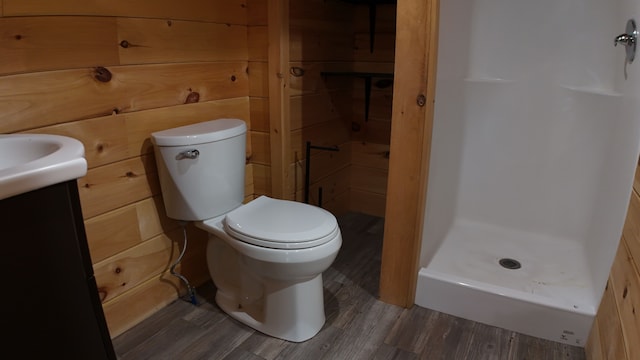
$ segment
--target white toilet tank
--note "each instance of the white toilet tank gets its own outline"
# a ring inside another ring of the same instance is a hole
[[[218,119],[156,132],[151,134],[159,175],[160,183],[167,215],[174,219],[188,221],[206,220],[226,213],[242,204],[244,198],[245,172],[246,123],[238,119]]]

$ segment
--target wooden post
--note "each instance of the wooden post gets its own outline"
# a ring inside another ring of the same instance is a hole
[[[289,178],[289,164],[291,160],[290,140],[289,79],[288,71],[289,65],[289,0],[269,0],[268,5],[268,68],[269,74],[268,79],[269,99],[270,134],[272,195],[277,198],[289,198],[293,195],[287,192]]]
[[[430,147],[433,118],[438,30],[438,14],[439,0],[398,0],[395,63],[395,80],[390,151],[390,163],[388,183],[385,226],[380,285],[380,300],[405,307],[411,307],[414,302],[421,243],[429,165]]]

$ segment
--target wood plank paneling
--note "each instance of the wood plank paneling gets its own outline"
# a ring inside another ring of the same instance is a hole
[[[383,62],[393,62],[395,45],[395,33],[384,33],[376,32],[374,47],[374,51],[370,52],[369,32],[366,33],[357,33],[355,37],[355,43],[354,47],[356,56],[360,61]]]
[[[390,79],[386,79],[372,78],[372,90],[370,94],[369,115],[369,120],[373,119],[383,121],[381,120],[391,121],[392,111],[392,102],[393,100],[392,87],[386,84]],[[365,110],[364,87],[363,81],[358,81],[354,87],[354,93],[352,97],[352,106],[354,114],[361,115],[362,119],[364,119]],[[385,88],[379,88],[379,86],[389,86]]]
[[[247,26],[200,22],[157,19],[118,18],[117,23],[120,64],[171,63],[179,62],[212,61],[241,61],[247,59]]]
[[[387,170],[367,167],[354,164],[353,163],[352,168],[351,187],[354,189],[363,190],[382,195],[386,194],[387,182]]]
[[[348,168],[344,168],[322,178],[310,186],[310,190],[309,203],[316,205],[319,205],[319,189],[322,188],[322,198],[323,204],[331,201],[336,198],[341,197],[349,191],[349,179],[350,173]],[[295,195],[295,199],[301,202],[304,198],[303,191],[298,191]]]
[[[251,79],[250,83],[249,94],[252,97],[261,97],[268,98],[269,94],[269,90],[268,75],[269,71],[267,62],[255,61],[250,61],[248,67],[248,72]]]
[[[597,317],[594,321],[587,343],[585,347],[585,354],[588,360],[601,360],[605,359],[602,347],[601,340],[600,328]]]
[[[392,61],[390,62],[356,62],[350,64],[350,71],[359,72],[385,73],[389,74],[389,73],[393,74],[394,70],[394,62]]]
[[[333,195],[330,199],[323,199],[322,207],[336,216],[340,216],[345,214],[350,211],[349,204],[350,195],[350,191],[345,191],[345,192],[338,194]]]
[[[357,141],[352,141],[351,144],[352,158],[352,162],[361,166],[380,169],[388,169],[389,165],[390,146],[386,144],[380,144]]]
[[[349,210],[376,216],[384,217],[386,202],[386,186],[388,177],[389,161],[389,145],[371,143],[359,141],[351,141],[352,161],[353,165],[351,168],[351,193],[349,201]],[[366,180],[369,175],[374,175],[374,183],[379,185],[372,187],[365,185],[370,180]]]
[[[271,160],[270,153],[269,154],[270,146],[270,138],[268,133],[256,132],[251,132],[251,138],[252,146],[255,150],[251,158],[250,159],[251,163],[265,165],[269,165]]]
[[[339,151],[334,152],[330,151],[313,150],[311,154],[311,168],[309,173],[310,183],[314,183],[331,173],[351,166],[351,141],[338,145]],[[307,159],[301,158],[290,165],[290,173],[296,178],[291,187],[288,191],[292,193],[304,190],[304,180],[307,163]]]
[[[160,193],[160,189],[156,172],[155,157],[147,155],[95,168],[89,170],[86,176],[78,179],[79,190],[84,219],[86,219],[147,198]]]
[[[290,95],[293,97],[310,93],[315,94],[323,88],[326,88],[325,80],[320,74],[324,69],[324,63],[302,62],[290,62],[290,89],[291,87]]]
[[[336,31],[331,28],[332,24],[316,27],[304,27],[300,24],[299,26],[292,26],[291,41],[291,60],[296,62],[303,61],[325,61],[327,58],[327,54],[331,54],[331,60],[335,61],[339,60],[348,61],[352,59],[352,55],[353,40],[348,36],[344,36],[344,32]],[[333,30],[332,33],[321,32],[324,30]],[[344,24],[347,29],[350,24]]]
[[[245,167],[245,192],[244,190],[245,202],[246,202],[247,197],[251,197],[251,200],[254,193],[254,177],[253,168],[254,164],[248,163],[247,163]]]
[[[619,247],[617,256],[612,268],[611,273],[610,282],[621,321],[621,325],[627,359],[640,359],[640,319],[640,315],[636,315],[636,307],[640,302],[640,276],[633,257],[631,255],[625,241],[622,241]]]
[[[290,19],[290,69],[295,69],[289,72],[291,95],[291,155],[289,159],[289,167],[292,172],[288,185],[289,191],[296,190],[296,199],[302,200],[302,189],[304,184],[305,156],[306,143],[310,142],[317,146],[342,146],[349,141],[349,124],[344,113],[335,105],[336,98],[348,103],[350,95],[352,80],[344,77],[329,77],[321,75],[321,72],[348,68],[353,62],[353,38],[354,5],[346,2],[337,2],[292,0]],[[348,168],[344,168],[345,164],[343,156],[349,155],[341,149],[340,153],[330,154],[312,150],[311,187],[310,196],[312,200],[317,202],[317,191],[324,178],[317,174],[335,174],[336,170],[346,175],[334,178],[338,181],[348,181]],[[348,193],[349,183],[338,185],[346,189],[346,193],[337,192],[330,196],[323,196],[323,201],[331,208],[341,212],[348,207]]]
[[[318,1],[295,0],[291,2],[291,28],[290,49],[291,61],[334,61],[339,60],[352,61],[353,39],[353,6],[347,3]]]
[[[396,4],[377,4],[376,15],[376,34],[380,33],[395,34],[396,26]],[[369,7],[366,5],[361,5],[355,7],[355,13],[354,30],[358,33],[368,33],[370,28],[369,15]]]
[[[269,133],[269,105],[268,98],[258,97],[250,97],[250,108],[251,130],[254,131]]]
[[[142,237],[140,233],[136,205],[133,204],[90,219],[85,222],[85,227],[92,260],[95,263],[129,248],[139,243]]]
[[[600,328],[600,341],[603,346],[604,359],[609,360],[619,360],[626,359],[624,340],[622,330],[620,317],[615,302],[613,290],[610,282],[608,282],[599,308],[598,321]]]
[[[11,34],[0,39],[0,46],[6,50],[5,60],[0,63],[0,74],[6,74],[35,71],[65,69],[83,67],[123,65],[128,64],[189,62],[200,61],[235,61],[247,59],[247,32],[245,26],[200,22],[158,19],[62,16],[53,17],[29,17],[3,18],[0,22],[0,33]]]
[[[84,221],[91,254],[94,264],[141,243],[146,240],[172,230],[179,226],[177,222],[166,217],[161,197],[155,196],[117,209]]]
[[[428,175],[431,130],[432,126],[437,52],[438,26],[438,0],[398,2],[397,22],[402,25],[397,28],[395,75],[395,82],[404,85],[394,87],[391,148],[386,210],[386,220],[380,283],[380,297],[383,301],[402,306],[413,306],[421,242],[423,217]],[[415,102],[418,97],[424,97],[423,107]]]
[[[270,156],[272,195],[278,198],[288,199],[286,191],[290,179],[289,175],[290,143],[290,121],[289,76],[286,75],[289,69],[290,53],[290,35],[289,0],[276,0],[268,2],[268,79],[270,129],[269,138],[271,152]]]
[[[391,135],[391,126],[393,95],[393,79],[371,77],[371,89],[369,93],[369,104],[366,104],[365,79],[361,77],[353,78],[351,93],[347,96],[349,103],[338,102],[338,107],[344,114],[349,123],[353,148],[351,185],[350,210],[385,217],[386,195],[386,185],[389,163],[389,147]],[[392,4],[377,5],[375,34],[372,45],[369,30],[369,7],[361,4],[355,7],[354,40],[352,71],[393,74],[396,22],[396,6]]]
[[[304,158],[306,147],[306,141],[310,141],[314,145],[330,147],[345,143],[349,141],[349,131],[339,123],[329,121],[310,126],[297,130],[291,132],[291,155],[290,162],[294,162],[298,159]],[[312,154],[315,154],[317,151],[313,149]]]
[[[267,0],[249,0],[247,4],[248,8],[247,31],[249,66],[248,70],[250,99],[249,101],[251,125],[250,129],[251,139],[250,144],[254,150],[247,159],[259,168],[252,168],[253,176],[251,193],[245,192],[246,200],[252,200],[256,195],[271,194],[271,189],[266,189],[265,186],[271,186],[270,173],[271,152],[269,134],[271,130],[269,99],[269,69],[268,65],[269,51],[269,5]],[[268,176],[264,171],[269,170]],[[271,46],[278,46],[279,42]]]
[[[270,166],[266,165],[257,164],[253,164],[254,184],[254,191],[257,196],[264,195],[271,196],[271,171]]]
[[[94,264],[94,273],[101,299],[103,303],[116,297],[165,271],[177,257],[179,252],[172,251],[173,241],[178,241],[181,237],[182,233],[181,229],[176,229],[165,234],[160,235],[131,248],[103,261]]]
[[[159,235],[164,232],[168,232],[178,227],[179,223],[175,220],[168,218],[165,211],[163,200],[161,196],[154,196],[154,197],[147,199],[135,204],[136,210],[136,216],[138,220],[140,239],[143,241]]]
[[[338,123],[338,126],[347,127],[340,122],[340,116],[332,105],[330,94],[326,92],[321,92],[314,94],[310,94],[303,96],[293,96],[290,103],[291,111],[291,131],[296,130],[322,123],[332,120]]]
[[[57,17],[32,17],[4,18],[0,19],[0,46],[3,55],[0,64],[0,74],[6,74],[85,67],[119,65],[117,42],[116,19],[107,17],[81,17],[59,16]]]
[[[185,0],[178,2],[171,0],[156,0],[151,4],[146,0],[122,0],[100,1],[72,0],[57,1],[41,0],[4,0],[3,8],[5,16],[52,15],[94,15],[140,17],[147,18],[177,19],[207,21],[236,24],[246,24],[247,14],[245,0],[226,0],[222,1],[200,0]]]
[[[352,116],[352,139],[374,143],[385,144],[390,144],[393,93],[392,93],[393,87],[387,84],[389,79],[380,79],[372,78],[372,90],[370,94],[370,103],[368,107],[368,119],[366,113],[367,107],[365,102],[364,95],[363,81],[358,81],[354,87],[354,92],[352,96],[351,110]]]
[[[200,101],[205,101],[246,96],[248,89],[246,62],[235,63],[208,63],[120,66],[108,68],[113,76],[109,82],[101,82],[95,79],[94,69],[84,69],[6,76],[0,84],[0,132],[11,132],[82,119],[91,118],[116,112],[131,112],[153,108],[184,104],[190,93],[197,92]]]
[[[247,0],[247,25],[267,25],[268,23],[267,11],[268,1],[266,0]]]
[[[248,46],[249,58],[253,61],[268,61],[268,46],[265,46],[269,43],[268,32],[268,26],[248,26]]]
[[[197,228],[191,223],[186,226],[188,245],[183,260],[180,265],[180,274],[184,275],[194,288],[206,282],[211,280],[206,258],[207,254],[206,250],[209,234],[202,230]],[[174,238],[174,252],[179,253],[182,249],[184,236],[181,231],[178,239]],[[186,289],[183,288],[186,295]]]
[[[123,115],[110,115],[102,117],[44,127],[25,131],[28,133],[42,133],[59,135],[72,137],[82,142],[85,149],[85,157],[88,163],[88,167],[91,168],[125,159],[133,156],[137,153],[130,151],[128,144],[128,136],[125,118]]]
[[[155,277],[135,288],[104,304],[103,308],[107,322],[111,337],[116,337],[172,302],[179,296],[179,280],[167,273]]]
[[[352,24],[353,20],[354,8],[346,2],[338,1],[314,0],[297,0],[290,3],[290,16],[293,22],[298,22],[304,24],[322,23],[325,27],[327,23],[335,22]]]
[[[349,210],[380,217],[384,217],[386,202],[386,194],[381,194],[365,190],[352,188],[350,189]]]
[[[371,143],[386,144],[390,144],[390,136],[392,125],[390,121],[385,120],[381,121],[376,119],[371,119],[365,122],[362,115],[354,115],[352,122],[352,124],[357,124],[357,126],[352,126],[351,139]],[[353,130],[357,128],[357,131]]]
[[[627,219],[625,222],[623,230],[623,240],[628,247],[631,255],[636,265],[640,264],[640,197],[637,192],[637,189],[640,189],[640,185],[638,188],[635,188],[631,195],[627,215]],[[636,174],[636,179],[640,179],[640,175]]]

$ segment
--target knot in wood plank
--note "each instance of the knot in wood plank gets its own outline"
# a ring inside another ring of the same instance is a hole
[[[99,67],[94,68],[94,72],[93,75],[95,79],[99,81],[104,83],[109,82],[112,78],[112,74],[109,70],[104,67],[99,66]]]
[[[198,92],[191,91],[187,96],[184,103],[187,104],[191,103],[195,103],[199,102],[199,100],[200,96]]]

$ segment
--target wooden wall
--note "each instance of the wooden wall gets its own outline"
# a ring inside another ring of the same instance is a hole
[[[305,156],[306,144],[308,140],[312,145],[330,147],[337,146],[340,150],[336,152],[313,150],[311,157],[309,198],[310,203],[318,205],[318,191],[322,187],[322,206],[335,213],[346,212],[348,204],[350,150],[348,125],[345,118],[336,108],[336,100],[350,98],[350,89],[342,79],[328,78],[321,75],[322,71],[350,66],[352,60],[353,36],[353,5],[338,1],[329,2],[320,0],[290,0],[289,29],[290,33],[289,54],[290,106],[289,110],[290,122],[290,149],[288,191],[286,197],[299,201],[304,201],[305,170],[307,162]]]
[[[620,245],[608,280],[606,289],[595,320],[586,349],[587,358],[595,360],[602,359],[613,360],[640,359],[640,314],[635,313],[637,308],[640,312],[640,168],[638,168],[631,197],[626,220]]]
[[[116,336],[178,297],[177,280],[166,272],[172,260],[176,258],[182,241],[180,224],[165,218],[149,135],[153,131],[221,117],[233,117],[257,120],[250,126],[253,142],[249,142],[246,187],[247,198],[253,198],[255,175],[257,193],[267,193],[267,179],[261,177],[263,165],[268,163],[268,146],[260,137],[265,121],[263,96],[259,79],[264,60],[261,37],[264,20],[259,11],[248,11],[245,0],[126,1],[48,0],[1,0],[0,6],[0,133],[29,132],[60,134],[74,137],[84,142],[89,173],[78,181],[86,227],[95,273],[111,335]],[[206,234],[189,226],[189,250],[180,269],[195,285],[209,278],[204,257]],[[264,7],[265,1],[250,1]]]
[[[379,5],[377,9],[376,33],[373,53],[370,49],[368,5],[353,5],[349,1],[290,0],[290,83],[291,155],[289,197],[303,202],[306,164],[305,151],[307,140],[314,145],[329,147],[338,146],[339,152],[312,150],[311,156],[309,202],[318,205],[320,188],[322,188],[322,206],[337,214],[349,210],[384,216],[389,147],[392,94],[392,82],[373,77],[368,121],[365,121],[365,79],[353,74],[365,72],[393,73],[395,29],[395,5]]]
[[[271,195],[270,143],[269,138],[269,94],[268,71],[268,33],[267,0],[247,0],[248,58],[249,92],[251,127],[252,152],[250,160],[252,166],[255,195]]]
[[[351,138],[352,157],[349,210],[383,217],[385,213],[387,182],[389,163],[389,151],[393,94],[393,79],[372,77],[372,83],[368,119],[365,119],[365,96],[364,79],[355,79],[352,93]],[[360,4],[356,8],[355,21],[354,60],[353,69],[358,72],[384,73],[393,74],[395,48],[396,4],[379,4],[376,11],[375,34],[372,52],[370,44],[369,6]]]

